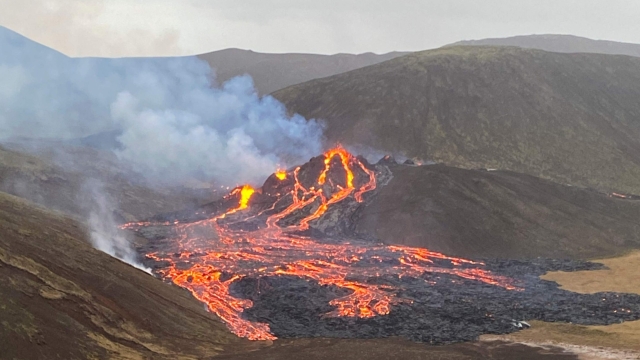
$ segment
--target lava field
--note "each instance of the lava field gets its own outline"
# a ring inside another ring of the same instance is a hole
[[[461,259],[419,248],[384,245],[355,233],[351,224],[358,211],[393,175],[383,160],[374,166],[338,147],[296,168],[277,171],[258,189],[246,186],[236,188],[225,198],[197,209],[161,215],[144,222],[125,224],[122,228],[131,230],[148,239],[149,243],[137,249],[157,276],[187,289],[222,319],[235,334],[254,340],[300,337],[368,338],[398,336],[425,343],[441,344],[475,339],[482,334],[505,334],[521,329],[524,321],[533,319],[581,324],[608,324],[640,319],[640,295],[605,293],[585,295],[559,289],[557,284],[538,278],[547,271],[598,270],[602,265],[582,261]]]

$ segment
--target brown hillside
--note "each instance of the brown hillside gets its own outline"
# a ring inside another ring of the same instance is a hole
[[[224,346],[249,346],[247,342],[240,340],[227,331],[226,327],[185,291],[163,283],[159,280],[116,259],[94,249],[86,242],[83,227],[72,220],[47,211],[19,198],[0,192],[0,359],[107,359],[193,359],[222,353]]]

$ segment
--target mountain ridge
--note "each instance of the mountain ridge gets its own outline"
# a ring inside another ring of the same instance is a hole
[[[591,53],[617,55],[640,56],[640,44],[605,40],[597,40],[573,35],[551,34],[536,34],[532,35],[525,35],[502,38],[491,38],[475,40],[463,40],[446,46],[515,46],[525,48],[537,49],[551,52],[570,53]]]
[[[247,74],[252,75],[256,88],[260,94],[264,95],[292,85],[315,79],[329,76],[386,61],[407,54],[402,52],[393,52],[379,55],[374,53],[348,54],[341,53],[332,55],[328,55],[297,53],[262,53],[246,50],[231,48],[203,54],[197,55],[201,59],[209,63],[216,73],[216,79],[220,84],[236,76]]]

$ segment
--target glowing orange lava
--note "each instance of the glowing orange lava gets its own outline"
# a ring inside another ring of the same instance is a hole
[[[286,179],[287,178],[287,174],[285,170],[277,170],[275,174],[278,179],[281,180],[281,181]]]
[[[292,183],[271,208],[261,211],[253,210],[248,202],[256,191],[248,185],[233,190],[229,196],[239,197],[238,206],[221,215],[200,221],[182,224],[177,222],[157,224],[131,223],[123,227],[134,229],[151,225],[172,226],[176,234],[171,251],[146,254],[160,264],[169,264],[157,272],[164,278],[187,289],[213,312],[226,322],[231,331],[240,336],[255,340],[275,339],[267,324],[250,322],[242,317],[243,311],[253,306],[252,301],[234,297],[230,292],[230,286],[236,281],[247,276],[269,276],[288,275],[314,280],[323,285],[332,285],[351,290],[351,294],[330,301],[335,310],[325,316],[365,318],[389,314],[393,304],[411,301],[396,296],[398,288],[365,280],[385,276],[411,277],[420,278],[425,274],[448,274],[513,290],[518,290],[509,279],[495,275],[484,269],[482,263],[451,257],[425,249],[354,242],[322,243],[300,234],[336,204],[349,198],[362,203],[364,194],[376,188],[375,173],[341,147],[324,153],[324,167],[313,186],[305,187],[299,179],[301,167],[277,177],[281,182],[291,176]],[[262,218],[261,225],[247,230],[233,225]],[[280,223],[294,214],[308,214],[285,226]],[[344,179],[335,180],[336,171],[344,171]],[[438,261],[448,262],[450,266],[441,267],[434,264]],[[361,174],[357,183],[355,173]]]

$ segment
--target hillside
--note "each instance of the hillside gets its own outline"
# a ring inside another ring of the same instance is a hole
[[[451,47],[416,53],[350,72],[293,86],[274,93],[290,110],[309,118],[324,118],[328,124],[326,134],[330,142],[339,141],[347,145],[360,144],[389,152],[396,152],[467,168],[496,168],[531,174],[560,182],[640,194],[640,89],[640,58],[590,54],[564,54],[508,47]]]
[[[388,185],[381,187],[378,194],[356,214],[355,231],[377,238],[387,243],[423,247],[450,255],[475,258],[530,258],[543,257],[560,259],[567,258],[581,259],[617,255],[640,246],[640,235],[636,221],[640,216],[640,201],[621,199],[587,189],[562,185],[531,176],[504,171],[469,170],[437,165],[417,167],[397,165],[392,167],[393,177]]]
[[[129,169],[122,167],[113,154],[84,147],[64,146],[60,143],[53,143],[49,145],[41,144],[41,149],[22,148],[14,144],[11,149],[0,146],[0,191],[24,198],[49,208],[61,211],[71,215],[85,217],[90,194],[95,189],[112,200],[117,219],[121,221],[130,221],[151,216],[159,212],[187,207],[212,196],[195,189],[162,189],[150,186],[138,175]]]
[[[198,57],[208,62],[217,75],[218,82],[222,82],[239,75],[248,74],[252,76],[257,90],[261,94],[268,94],[274,91],[296,84],[345,72],[375,64],[401,56],[407,53],[395,52],[379,55],[373,53],[324,55],[291,53],[287,54],[275,54],[259,53],[248,50],[232,49],[228,49],[199,55]]]
[[[221,322],[205,310],[202,305],[185,292],[92,248],[85,239],[82,225],[55,213],[49,212],[26,201],[0,192],[0,306],[2,317],[0,328],[0,354],[3,359],[108,359],[195,359],[222,353],[225,346],[248,348],[256,347],[232,335]]]
[[[454,43],[450,46],[459,46],[463,45],[476,46],[515,46],[523,48],[539,49],[552,52],[569,53],[593,53],[619,55],[640,56],[640,44],[618,42],[603,40],[595,40],[587,38],[570,35],[564,35],[546,34],[544,35],[532,35],[518,36],[503,38],[495,38],[476,40],[467,40]]]

